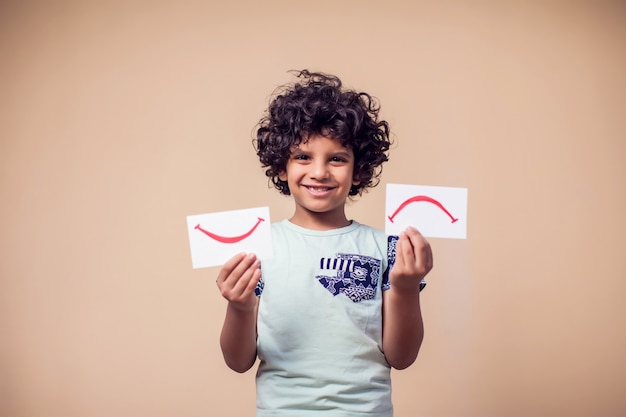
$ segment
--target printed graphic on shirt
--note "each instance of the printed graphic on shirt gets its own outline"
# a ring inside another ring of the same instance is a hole
[[[320,258],[320,269],[332,271],[335,271],[334,275],[320,275],[316,276],[319,282],[334,296],[339,294],[343,294],[348,297],[354,302],[359,302],[365,300],[373,299],[376,294],[376,289],[380,278],[381,260],[372,257],[354,254],[344,254],[340,253],[334,258]]]
[[[388,266],[384,273],[381,286],[382,291],[386,291],[390,288],[389,277],[389,272],[394,264],[396,255],[396,248],[397,242],[399,238],[398,236],[390,235],[388,238],[387,252]]]
[[[262,294],[264,286],[264,281],[262,277],[257,284],[255,288],[255,294],[258,298]]]

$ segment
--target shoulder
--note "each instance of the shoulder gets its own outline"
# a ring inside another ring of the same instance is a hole
[[[289,224],[288,220],[282,220],[275,222],[271,223],[271,230],[272,234],[283,234],[288,232],[292,230]]]
[[[386,234],[383,230],[364,224],[359,223],[353,220],[353,224],[357,225],[355,226],[355,232],[365,236],[369,236],[374,239],[382,241],[386,244],[387,240]]]
[[[375,234],[384,234],[384,231],[380,229],[376,228],[373,227],[366,224],[360,223],[356,220],[352,220],[352,223],[356,225],[357,226],[359,230],[366,231]]]

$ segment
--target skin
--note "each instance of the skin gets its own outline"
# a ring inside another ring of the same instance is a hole
[[[345,204],[352,184],[358,184],[354,179],[354,156],[352,150],[343,147],[340,142],[326,137],[314,136],[293,149],[285,171],[278,177],[287,182],[295,203],[295,212],[289,220],[296,225],[315,230],[329,230],[350,225],[345,213]],[[419,286],[421,279],[431,270],[433,263],[431,248],[426,239],[415,228],[409,228],[399,235],[396,254],[396,261],[389,275],[391,288],[383,293],[383,351],[390,366],[399,369],[407,368],[415,361],[422,343],[424,331],[420,305]],[[228,301],[228,305],[220,339],[221,347],[226,364],[236,372],[244,372],[250,369],[256,360],[256,322],[258,303],[254,290],[261,276],[260,263],[254,254],[239,253],[225,263],[218,274],[217,285],[223,297]]]
[[[354,169],[354,156],[353,151],[342,146],[339,141],[323,137],[314,137],[292,149],[292,153],[286,165],[286,171],[279,175],[280,179],[287,182],[295,204],[295,211],[290,221],[295,224],[306,228],[318,230],[328,230],[348,226],[350,222],[345,215],[345,205],[351,186],[359,183],[353,179]]]

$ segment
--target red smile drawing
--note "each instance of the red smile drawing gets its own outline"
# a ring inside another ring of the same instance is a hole
[[[410,198],[403,202],[395,211],[391,216],[388,216],[389,220],[393,223],[393,218],[403,209],[409,204],[422,201],[434,204],[447,214],[451,219],[451,223],[455,223],[459,219],[453,217],[451,213],[438,201],[428,196],[419,195]]]
[[[264,219],[259,217],[256,224],[247,232],[242,235],[238,236],[231,237],[221,236],[210,232],[201,228],[200,224],[196,225],[194,228],[202,232],[211,238],[219,242],[229,244],[240,242],[251,235]]]

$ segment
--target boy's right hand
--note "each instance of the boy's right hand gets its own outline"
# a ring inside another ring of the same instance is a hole
[[[260,262],[254,254],[249,254],[241,253],[234,256],[223,265],[216,280],[217,285],[223,297],[228,301],[230,306],[240,311],[252,311],[256,307],[257,297],[255,293],[255,289],[261,277]]]

